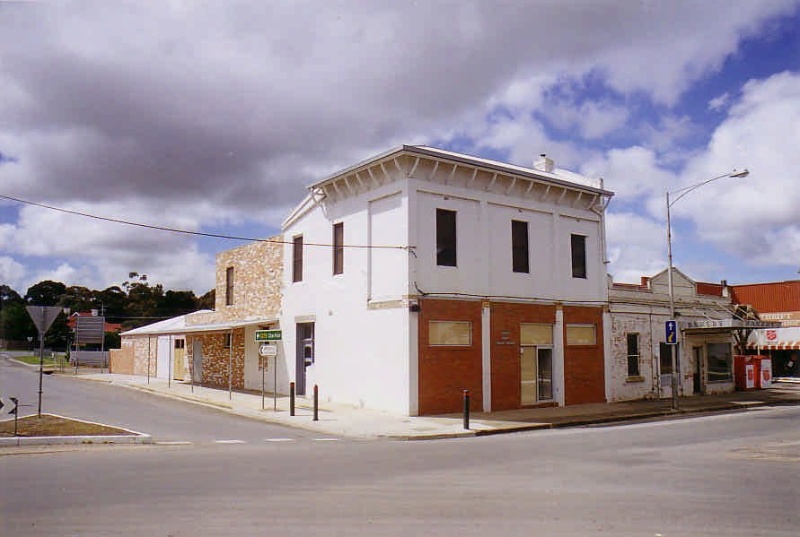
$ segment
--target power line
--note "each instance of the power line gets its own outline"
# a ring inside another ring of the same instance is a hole
[[[21,204],[39,207],[55,211],[112,223],[181,234],[248,242],[261,242],[277,244],[293,244],[293,241],[287,241],[271,238],[265,239],[195,231],[141,223],[116,218],[106,217],[31,201],[0,194],[0,198]],[[363,245],[346,245],[340,245],[345,248],[372,249],[397,249],[413,251],[413,247],[407,246]],[[336,245],[329,243],[303,243],[307,246],[333,247]]]

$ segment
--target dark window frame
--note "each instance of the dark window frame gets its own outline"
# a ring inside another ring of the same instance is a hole
[[[587,236],[579,234],[571,234],[570,237],[571,257],[572,277],[575,278],[587,279],[587,259],[586,250]]]
[[[293,283],[302,282],[303,280],[303,235],[298,235],[293,238],[293,242],[292,259],[293,263],[292,268],[292,279]]]
[[[231,266],[226,268],[226,279],[225,302],[225,306],[230,306],[234,304],[234,300],[235,270],[233,266]]]
[[[343,274],[344,270],[344,222],[333,223],[332,232],[333,254],[332,265],[333,263],[333,275],[338,275]]]
[[[457,212],[452,210],[436,208],[436,264],[439,266],[444,266],[457,267]]]
[[[640,337],[639,333],[626,333],[627,357],[627,371],[628,377],[638,377],[641,375],[640,366],[640,350],[639,345],[640,341]]]
[[[511,220],[512,228],[511,233],[512,237],[512,271],[516,273],[530,273],[529,225],[528,221]]]

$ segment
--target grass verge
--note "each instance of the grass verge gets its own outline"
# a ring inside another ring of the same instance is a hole
[[[25,437],[60,436],[121,436],[135,434],[126,430],[105,425],[85,422],[48,414],[42,414],[41,416],[33,415],[18,418],[18,436]],[[14,437],[14,419],[0,422],[0,437]]]

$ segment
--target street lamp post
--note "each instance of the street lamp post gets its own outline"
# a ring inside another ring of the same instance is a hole
[[[738,171],[734,169],[733,171],[671,192],[666,192],[667,239],[668,251],[668,273],[669,305],[670,319],[675,320],[675,305],[673,281],[673,261],[671,231],[671,223],[670,208],[678,201],[686,195],[700,187],[717,180],[725,178],[743,178],[749,175],[749,171],[745,169]],[[676,337],[676,343],[671,346],[671,365],[672,409],[675,410],[679,409],[678,388],[678,363],[676,349],[678,341]],[[670,195],[677,195],[674,199],[670,200]]]

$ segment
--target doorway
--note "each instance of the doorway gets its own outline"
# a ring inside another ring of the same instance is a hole
[[[296,323],[296,373],[295,386],[297,395],[306,395],[306,368],[314,364],[315,357],[314,352],[314,322]]]
[[[192,374],[193,382],[200,384],[202,381],[202,341],[198,339],[194,339],[192,348],[193,354],[192,364],[193,368]]]
[[[185,339],[175,339],[173,344],[174,348],[173,355],[173,380],[177,380],[184,381],[186,376],[186,370],[184,358],[185,356]]]
[[[702,357],[703,347],[693,347],[692,350],[694,373],[693,371],[693,394],[702,394],[702,371],[701,367],[703,362]]]
[[[528,346],[522,346],[520,357],[520,406],[526,406],[553,400],[553,384],[552,348],[548,347]]]

